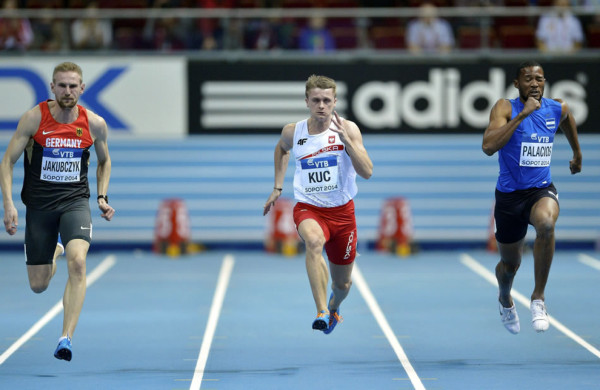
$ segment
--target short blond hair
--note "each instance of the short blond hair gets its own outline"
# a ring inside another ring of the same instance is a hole
[[[80,82],[84,81],[83,80],[82,70],[80,66],[72,62],[64,62],[59,64],[54,68],[53,75],[53,82],[55,82],[55,75],[60,72],[68,72],[72,71],[77,73],[80,77]]]
[[[336,84],[335,80],[325,76],[320,75],[316,75],[312,74],[307,80],[306,83],[305,96],[308,98],[309,91],[316,88],[323,89],[332,89],[334,97],[336,97]]]

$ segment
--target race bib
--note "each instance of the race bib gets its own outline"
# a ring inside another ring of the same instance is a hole
[[[305,194],[322,193],[338,190],[338,164],[336,156],[327,156],[329,157],[316,158],[312,158],[301,160],[301,181],[303,188]]]
[[[551,161],[552,149],[553,143],[543,143],[523,142],[521,145],[520,161],[518,165],[526,167],[548,167]]]
[[[41,180],[52,182],[78,182],[80,179],[81,165],[83,149],[61,148],[44,148],[42,161],[41,176]]]

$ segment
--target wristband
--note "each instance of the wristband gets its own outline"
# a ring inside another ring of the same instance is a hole
[[[282,192],[283,188],[274,187],[274,189],[279,191]]]
[[[106,195],[98,195],[97,200],[102,199],[100,198],[104,199],[107,204],[108,204],[108,196]]]

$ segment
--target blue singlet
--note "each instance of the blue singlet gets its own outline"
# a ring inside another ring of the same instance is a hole
[[[550,166],[554,137],[561,121],[561,103],[551,99],[542,98],[541,107],[533,112],[521,122],[506,145],[499,150],[499,163],[500,171],[497,183],[497,189],[502,192],[509,192],[531,188],[545,188],[552,182],[550,170]],[[524,105],[519,98],[511,99],[512,111],[511,119],[518,115],[523,109]]]

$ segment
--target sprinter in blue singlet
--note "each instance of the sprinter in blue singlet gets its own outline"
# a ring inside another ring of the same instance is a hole
[[[534,226],[536,233],[533,252],[534,262],[535,285],[531,298],[532,327],[538,332],[546,331],[549,326],[544,293],[555,249],[554,229],[559,213],[558,193],[552,182],[550,167],[555,132],[560,128],[565,135],[573,152],[570,168],[572,175],[581,171],[582,159],[575,120],[566,102],[559,99],[548,99],[543,97],[546,79],[541,65],[533,60],[519,64],[514,82],[520,96],[514,100],[502,99],[498,100],[491,111],[489,124],[483,136],[482,149],[488,157],[498,152],[500,171],[496,187],[494,215],[496,227],[496,238],[501,258],[495,269],[499,287],[499,305],[501,320],[508,331],[516,335],[520,330],[519,318],[510,293],[514,277],[520,265],[528,224]]]

